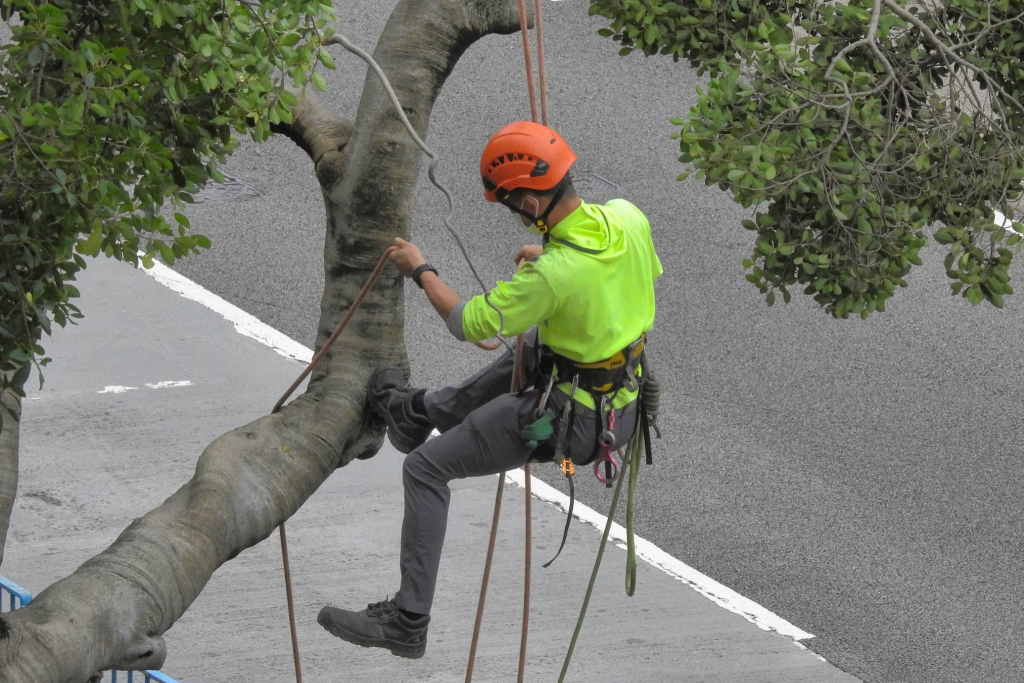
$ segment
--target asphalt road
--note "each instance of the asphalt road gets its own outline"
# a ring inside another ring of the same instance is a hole
[[[1024,680],[1020,482],[1022,423],[1021,302],[1012,297],[1003,312],[949,297],[939,251],[933,250],[884,313],[866,321],[833,321],[806,299],[768,309],[744,278],[741,264],[753,242],[739,222],[745,213],[715,188],[673,180],[681,171],[667,118],[687,112],[699,81],[692,69],[665,58],[617,57],[615,45],[595,34],[601,23],[588,17],[585,0],[545,3],[551,121],[573,145],[593,200],[620,193],[648,213],[666,274],[658,283],[659,311],[650,349],[663,385],[662,441],[656,444],[656,467],[643,472],[638,532],[683,560],[818,636],[807,644],[834,664],[866,681],[886,683],[1003,682]],[[277,138],[259,148],[247,144],[227,165],[228,172],[262,192],[261,197],[209,202],[190,209],[193,226],[214,239],[213,251],[175,265],[179,271],[307,345],[312,343],[322,283],[323,208],[310,163],[289,141]],[[476,174],[477,156],[492,131],[512,119],[528,118],[520,45],[516,36],[486,38],[466,53],[438,99],[427,141],[444,157],[440,174],[454,189],[459,208],[457,223],[486,279],[508,276],[513,254],[527,237],[516,230],[507,213],[484,203]],[[416,289],[409,289],[407,336],[415,383],[431,387],[454,380],[488,359],[484,352],[453,342]],[[467,296],[477,289],[440,221],[444,203],[423,179],[416,201],[416,241],[449,282]],[[339,7],[339,31],[371,48],[393,3],[362,1]],[[366,68],[353,57],[339,55],[339,71],[329,74],[329,102],[340,112],[353,116]],[[597,509],[607,508],[608,491],[581,476],[581,499]]]

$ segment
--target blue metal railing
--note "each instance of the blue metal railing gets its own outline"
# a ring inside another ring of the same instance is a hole
[[[141,674],[144,683],[179,683],[160,671],[130,672],[124,672],[110,671],[110,683],[136,683],[135,674]],[[120,675],[125,673],[125,678]]]
[[[30,603],[32,599],[31,595],[28,591],[0,575],[0,612],[8,611],[12,611]]]
[[[28,591],[0,575],[0,612],[9,612],[29,604],[33,597]],[[176,680],[159,671],[150,670],[142,672],[125,672],[111,671],[107,673],[110,683],[137,683],[140,675],[142,683],[179,683]]]

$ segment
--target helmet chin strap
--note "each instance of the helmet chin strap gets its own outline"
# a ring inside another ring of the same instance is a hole
[[[551,229],[547,222],[552,211],[562,198],[566,189],[566,183],[563,181],[559,183],[558,188],[542,215],[538,216],[530,213],[521,208],[503,201],[502,204],[514,212],[528,219],[541,233],[546,235]]]

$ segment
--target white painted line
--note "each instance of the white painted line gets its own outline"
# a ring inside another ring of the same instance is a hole
[[[109,393],[113,393],[118,394],[137,389],[137,387],[132,387],[112,385],[110,386],[106,386],[103,390],[96,392],[100,394]],[[37,396],[32,398],[38,398]]]
[[[160,263],[155,263],[151,269],[139,268],[149,276],[186,298],[197,302],[221,315],[233,324],[237,332],[270,347],[283,356],[308,364],[312,358],[312,351],[244,311]]]
[[[1015,231],[1014,222],[997,210],[994,213],[994,221],[996,225],[1010,231]],[[1020,216],[1016,218],[1018,224],[1020,224]]]
[[[725,609],[743,617],[763,630],[776,632],[797,641],[813,638],[814,635],[800,629],[761,606],[678,560],[645,539],[635,536],[637,556],[649,564],[680,580]],[[146,273],[166,286],[220,314],[233,323],[238,332],[270,347],[282,355],[308,363],[312,356],[312,351],[219,297],[161,264],[156,264]],[[539,500],[550,503],[564,511],[568,510],[568,497],[535,477],[532,481],[532,494]],[[574,516],[602,531],[607,521],[606,517],[577,501],[574,507]],[[613,524],[609,540],[625,544],[625,530],[620,524]],[[521,486],[525,483],[523,470],[515,470],[507,473],[511,481]]]
[[[147,383],[145,386],[152,389],[192,386],[192,381],[163,381],[155,383]]]
[[[763,630],[775,632],[798,641],[814,638],[813,634],[802,630],[756,603],[673,557],[649,541],[635,535],[637,557],[688,585],[726,610],[738,614]],[[554,505],[564,512],[568,512],[569,500],[567,496],[536,477],[532,477],[531,488],[534,497]],[[577,500],[574,505],[573,516],[603,532],[608,518]],[[609,541],[624,544],[626,540],[626,529],[614,521],[609,536]],[[521,487],[525,486],[525,473],[521,468],[507,472],[508,479]]]

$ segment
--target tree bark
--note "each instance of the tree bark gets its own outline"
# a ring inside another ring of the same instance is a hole
[[[21,402],[10,390],[0,395],[4,420],[3,427],[0,431],[0,567],[2,567],[7,534],[9,527],[10,516],[14,505],[18,482],[19,433],[20,424],[7,413],[4,407],[10,407],[20,417]]]
[[[107,550],[84,563],[75,573],[47,588],[29,606],[5,616],[0,624],[0,683],[82,683],[99,670],[112,668],[137,670],[160,667],[167,651],[162,636],[192,603],[219,566],[264,539],[293,514],[336,468],[377,452],[383,440],[383,426],[365,410],[367,384],[375,367],[407,364],[403,334],[404,311],[401,276],[389,268],[363,304],[347,331],[313,374],[307,392],[280,411],[219,437],[199,457],[193,478],[157,508],[132,523]],[[326,205],[325,281],[317,343],[319,349],[347,309],[380,256],[396,235],[409,236],[410,211],[422,156],[401,125],[374,74],[368,74],[353,128],[310,97],[299,108],[300,120],[287,131],[314,158]],[[488,33],[511,33],[519,28],[514,0],[401,0],[393,11],[374,52],[418,133],[425,136],[434,100],[465,48]]]

